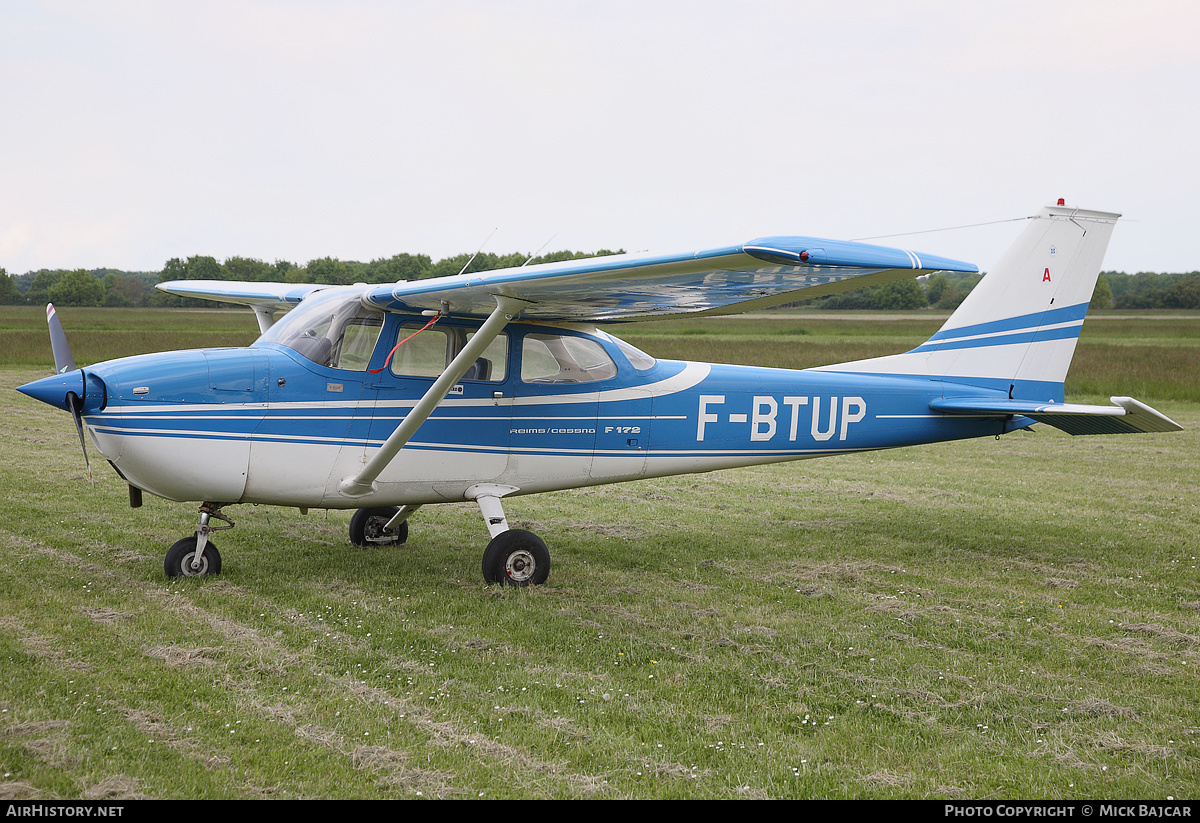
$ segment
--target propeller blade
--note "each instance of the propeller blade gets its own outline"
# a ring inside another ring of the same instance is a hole
[[[87,468],[89,481],[94,487],[94,479],[86,446],[83,425],[82,416],[83,400],[73,392],[69,392],[66,398],[72,414],[85,460],[85,464]]]
[[[59,375],[77,370],[75,362],[63,328],[52,303],[48,303],[46,309],[47,319],[56,371]],[[67,393],[65,399],[67,407],[71,411],[83,453],[90,483],[94,486],[94,479],[86,446],[82,416],[84,402],[80,395],[72,391]]]
[[[77,369],[65,334],[52,303],[48,303],[46,309],[52,349],[57,374],[61,374]]]

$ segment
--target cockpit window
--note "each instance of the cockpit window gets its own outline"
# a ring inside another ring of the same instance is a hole
[[[590,382],[612,378],[616,375],[616,365],[601,345],[591,338],[541,333],[532,333],[524,335],[522,348],[521,379],[529,383],[571,383]]]
[[[398,340],[405,341],[394,350],[389,365],[391,372],[398,376],[438,377],[474,335],[476,331],[454,326],[437,326],[422,330],[422,324],[404,324],[399,331]],[[507,335],[499,334],[468,369],[461,379],[500,382],[504,381],[507,371]]]
[[[382,327],[382,317],[368,316],[354,316],[346,323],[340,349],[335,346],[332,367],[356,371],[366,371]]]
[[[259,342],[272,342],[288,347],[318,365],[354,371],[365,371],[383,324],[383,314],[363,308],[357,292],[349,293],[343,290],[334,290],[327,293],[320,293],[303,301],[272,326],[259,338]]]

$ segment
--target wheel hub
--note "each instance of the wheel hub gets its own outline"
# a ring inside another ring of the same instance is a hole
[[[505,563],[505,573],[509,579],[515,582],[524,582],[532,578],[536,570],[536,562],[531,552],[523,549],[514,552],[508,557]]]
[[[193,563],[195,556],[195,551],[184,556],[181,565],[181,571],[184,576],[204,576],[207,572],[209,562],[207,556],[201,556],[199,568],[194,568]]]

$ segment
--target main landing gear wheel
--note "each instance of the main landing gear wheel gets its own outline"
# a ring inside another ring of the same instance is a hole
[[[359,509],[352,517],[349,528],[349,539],[355,545],[367,547],[377,546],[400,545],[406,542],[408,534],[408,520],[403,521],[396,527],[389,531],[385,531],[386,524],[399,512],[399,507],[379,507],[373,508]]]
[[[216,546],[209,540],[203,551],[198,568],[193,568],[193,559],[196,553],[197,537],[194,535],[178,541],[167,551],[164,564],[166,577],[215,575],[221,572],[221,558]]]
[[[510,529],[495,536],[488,545],[483,556],[482,569],[485,582],[489,584],[499,583],[510,586],[523,587],[543,584],[548,577],[550,566],[550,554],[544,542],[536,535],[528,531],[517,529]]]

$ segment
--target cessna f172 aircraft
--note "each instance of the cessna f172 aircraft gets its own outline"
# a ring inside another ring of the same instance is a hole
[[[507,526],[502,499],[537,492],[1007,433],[1041,422],[1075,434],[1173,431],[1180,426],[1132,398],[1114,397],[1112,407],[1064,403],[1064,381],[1117,215],[1064,207],[1061,201],[1030,219],[1019,238],[934,336],[906,353],[798,371],[656,359],[596,328],[592,323],[735,313],[945,270],[978,271],[970,264],[896,249],[804,237],[769,237],[734,246],[669,256],[614,256],[383,285],[340,286],[193,281],[159,283],[164,292],[246,305],[255,311],[263,334],[251,347],[170,352],[125,358],[76,369],[52,306],[47,308],[58,374],[19,387],[29,396],[72,412],[82,445],[85,426],[98,450],[129,485],[131,506],[139,506],[143,491],[171,500],[201,502],[199,528],[167,551],[167,576],[217,574],[222,561],[210,533],[234,525],[221,509],[235,502],[354,510],[349,540],[365,546],[404,544],[411,515],[428,503],[476,501],[491,536],[481,562],[486,582],[523,586],[546,581],[551,557],[539,536]]]

